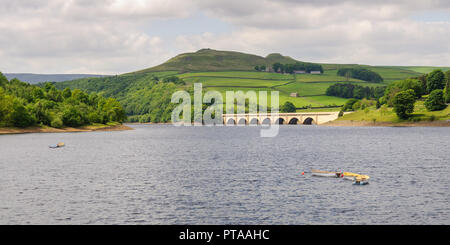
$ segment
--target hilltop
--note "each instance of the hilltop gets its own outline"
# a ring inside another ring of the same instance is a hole
[[[298,61],[290,57],[284,56],[278,53],[270,54],[266,57],[263,57],[251,54],[231,51],[223,51],[208,49],[202,49],[193,53],[184,53],[177,56],[160,65],[150,68],[135,72],[138,73],[142,73],[160,71],[178,71],[184,73],[184,72],[199,71],[253,71],[255,66],[265,65],[266,66],[270,66],[277,62],[285,64],[292,64],[301,61]]]

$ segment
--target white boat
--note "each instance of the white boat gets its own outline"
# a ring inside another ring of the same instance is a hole
[[[65,146],[65,143],[57,143],[59,144],[51,145],[50,144],[49,148],[60,148]]]
[[[319,170],[312,170],[312,174],[313,176],[324,177],[332,177],[337,178],[341,177],[342,173],[338,172],[323,171]]]

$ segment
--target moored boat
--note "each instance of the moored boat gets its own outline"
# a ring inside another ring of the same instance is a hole
[[[367,180],[367,182],[370,178],[371,177],[367,175],[363,175],[349,172],[344,172],[343,174],[343,178],[346,179],[350,180],[354,180],[358,178],[362,179],[363,180]]]
[[[55,145],[50,145],[49,148],[60,148],[65,146],[65,143],[59,142],[61,143],[53,144]]]
[[[333,177],[338,178],[342,176],[342,173],[340,172],[320,171],[322,170],[312,170],[312,174],[313,176],[326,177]]]
[[[335,172],[329,171],[313,170],[311,171],[313,176],[326,177],[343,178],[348,180],[352,180],[354,185],[365,185],[369,183],[370,176],[366,175],[356,174],[358,173],[344,172]]]
[[[358,177],[354,177],[356,178],[353,181],[353,185],[364,185],[369,184],[369,183],[368,179],[363,179]]]

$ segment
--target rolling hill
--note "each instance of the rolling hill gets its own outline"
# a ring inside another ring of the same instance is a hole
[[[136,73],[142,73],[160,71],[178,71],[184,73],[184,72],[201,71],[254,71],[254,67],[262,65],[270,66],[276,62],[285,63],[285,64],[299,62],[289,57],[278,54],[270,54],[266,57],[243,53],[230,51],[221,51],[209,49],[202,49],[194,53],[187,53],[181,54],[160,65],[139,71]]]
[[[5,77],[9,80],[16,78],[22,81],[27,82],[31,84],[35,84],[43,82],[57,82],[66,81],[84,78],[103,77],[106,75],[81,74],[44,74],[22,73],[4,73]]]
[[[192,83],[202,83],[204,91],[215,90],[224,95],[226,91],[249,90],[280,91],[280,105],[289,100],[298,108],[329,108],[344,105],[346,99],[325,95],[327,87],[336,83],[351,83],[370,87],[385,86],[394,81],[422,75],[424,71],[431,70],[435,67],[379,66],[373,66],[353,64],[321,64],[325,72],[321,75],[305,74],[284,74],[255,71],[253,67],[263,65],[270,66],[275,63],[290,64],[301,62],[289,57],[278,54],[271,54],[265,57],[238,52],[203,49],[196,52],[181,54],[160,65],[150,68],[117,76],[94,78],[86,78],[56,83],[55,86],[60,89],[69,88],[78,88],[86,91],[99,93],[105,96],[115,98],[122,103],[127,113],[133,121],[139,120],[145,122],[164,122],[170,120],[170,112],[174,105],[170,103],[171,93],[181,89],[192,92]],[[372,83],[352,78],[347,78],[337,75],[337,69],[344,68],[364,68],[378,73],[384,78],[384,83]],[[175,76],[185,81],[184,85],[163,82],[164,78]],[[291,97],[290,93],[298,93],[298,97]],[[442,70],[449,69],[443,66]]]

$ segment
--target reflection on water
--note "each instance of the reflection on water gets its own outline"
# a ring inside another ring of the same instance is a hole
[[[282,126],[278,138],[259,138],[259,127],[204,127],[134,126],[136,131],[8,135],[0,136],[0,224],[450,224],[449,185],[450,164],[449,148],[450,136],[448,128],[366,128]],[[366,186],[355,186],[345,180],[313,177],[307,173],[302,177],[301,172],[313,169],[340,170],[364,173],[371,176],[371,183]],[[58,142],[66,142],[66,147],[52,150],[47,146]]]

